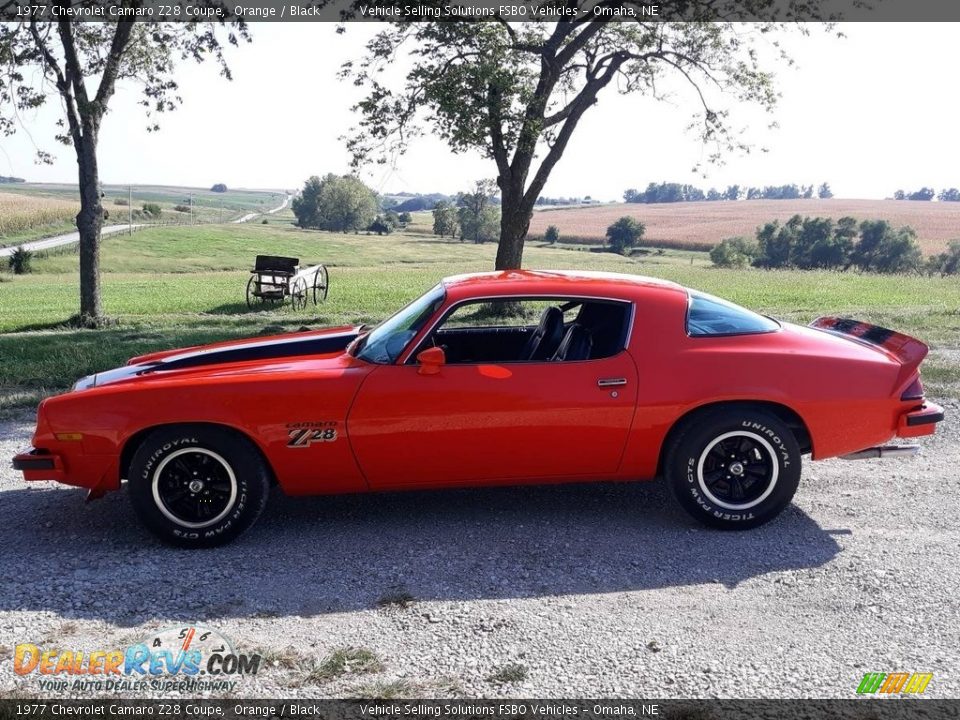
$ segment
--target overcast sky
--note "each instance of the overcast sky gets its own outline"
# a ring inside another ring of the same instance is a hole
[[[585,117],[547,185],[544,195],[619,199],[624,189],[662,180],[694,183],[701,186],[830,183],[838,197],[887,198],[898,188],[960,186],[960,141],[957,129],[959,102],[954,86],[960,48],[960,25],[875,23],[842,26],[844,40],[822,32],[790,40],[797,66],[778,66],[778,84],[783,96],[775,116],[780,128],[767,132],[763,118],[742,112],[739,119],[752,125],[748,137],[758,148],[748,156],[729,155],[726,166],[709,170],[706,179],[691,170],[704,153],[698,141],[683,130],[696,106],[695,97],[679,88],[672,105],[636,96],[621,96],[609,87]],[[179,76],[184,105],[161,119],[161,132],[149,135],[134,86],[119,88],[103,126],[100,144],[100,172],[104,183],[165,184],[207,187],[216,182],[248,188],[297,188],[308,175],[347,172],[347,156],[339,137],[357,124],[349,108],[357,98],[356,89],[335,77],[342,61],[357,56],[376,26],[354,23],[343,36],[326,23],[253,24],[254,43],[228,53],[235,81],[223,81],[213,65],[182,64]],[[394,168],[377,167],[364,177],[378,192],[454,192],[495,173],[492,163],[478,156],[454,156],[438,139],[420,139]],[[53,142],[59,102],[24,118],[27,132],[0,139],[0,173],[24,177],[31,181],[77,182],[74,151]],[[52,167],[34,164],[35,147],[56,151],[57,161]]]

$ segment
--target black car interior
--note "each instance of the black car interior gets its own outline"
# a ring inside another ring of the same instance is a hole
[[[444,349],[447,363],[534,362],[580,361],[610,357],[624,349],[630,315],[630,303],[602,300],[569,300],[550,305],[543,310],[538,325],[519,325],[448,326],[445,319],[427,340],[423,348],[434,344]]]

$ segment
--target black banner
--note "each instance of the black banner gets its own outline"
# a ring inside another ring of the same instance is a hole
[[[169,700],[46,700],[14,699],[0,700],[0,720],[62,718],[160,717],[169,720],[236,720],[254,718],[288,718],[292,720],[322,719],[339,720],[456,718],[462,720],[527,718],[605,720],[613,718],[655,718],[659,720],[830,720],[834,718],[856,720],[954,719],[960,715],[960,700],[911,699],[801,700],[546,700],[520,699],[486,700],[269,700],[193,700],[180,698]]]
[[[960,20],[960,3],[931,0],[665,0],[661,2],[640,2],[633,0],[310,0],[298,2],[294,0],[0,0],[0,20],[115,22],[126,20],[157,22],[243,21],[248,22],[387,22],[448,21],[551,22],[599,19],[615,22],[706,21],[776,21],[799,22],[837,21],[894,21],[903,22]]]

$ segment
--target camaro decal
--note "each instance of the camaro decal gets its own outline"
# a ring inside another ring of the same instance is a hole
[[[338,434],[335,421],[315,422],[291,423],[286,426],[289,439],[286,447],[295,448],[303,448],[319,442],[332,442],[337,439]]]

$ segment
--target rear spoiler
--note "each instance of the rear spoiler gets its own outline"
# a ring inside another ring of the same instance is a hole
[[[917,369],[929,350],[928,346],[915,338],[882,327],[851,319],[832,317],[821,317],[811,322],[810,327],[834,333],[883,350],[897,360],[902,366],[898,381],[904,381]]]

